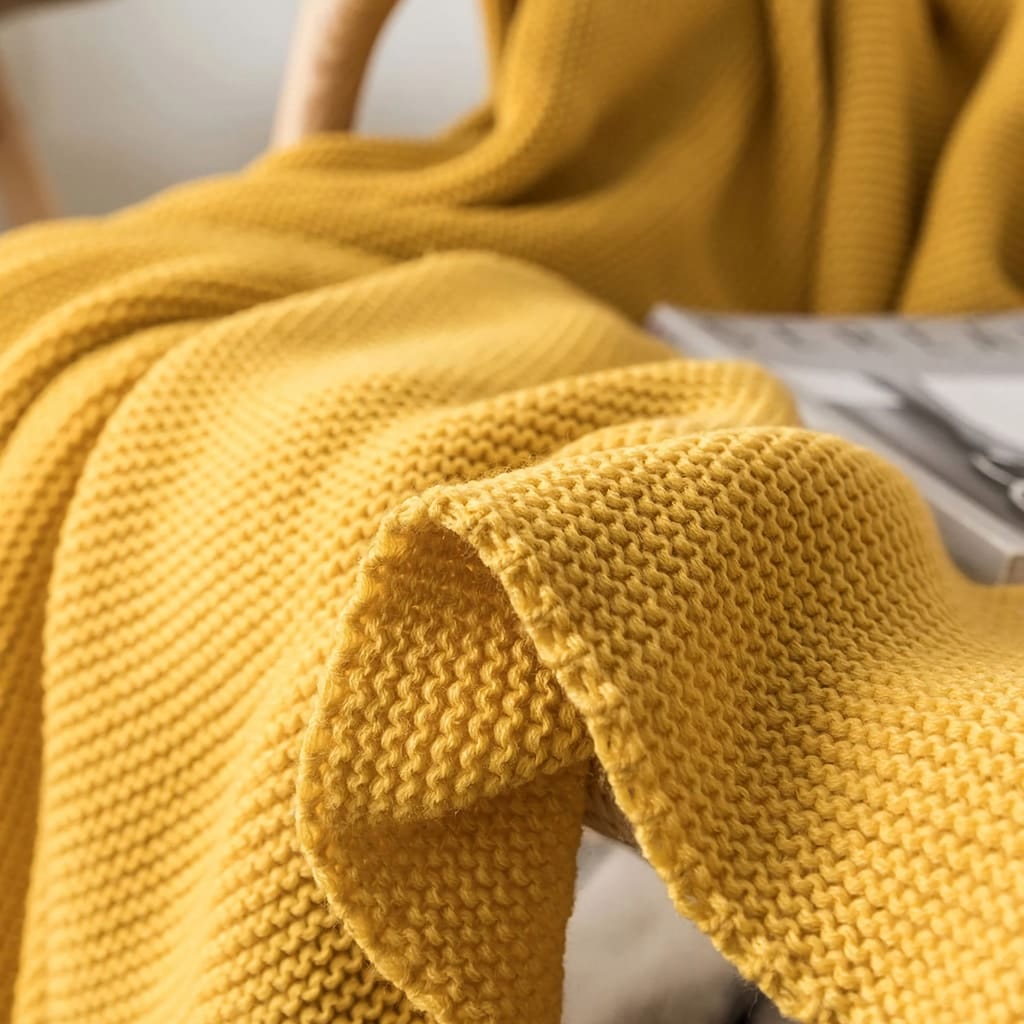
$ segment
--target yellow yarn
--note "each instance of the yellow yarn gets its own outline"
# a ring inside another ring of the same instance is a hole
[[[596,754],[644,850],[678,905],[789,1014],[808,1022],[1004,1022],[1024,1020],[1024,595],[970,585],[949,566],[924,506],[899,474],[862,450],[795,428],[789,397],[755,367],[681,362],[605,304],[634,317],[659,298],[712,308],[947,311],[1020,305],[1024,275],[1024,10],[1009,0],[646,0],[497,0],[490,5],[494,102],[435,142],[318,138],[233,178],[189,186],[105,222],[60,224],[13,235],[0,246],[0,785],[2,789],[2,1005],[18,1024],[149,1022],[556,1022],[585,771]]]

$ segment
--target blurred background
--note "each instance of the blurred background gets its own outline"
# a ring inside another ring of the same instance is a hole
[[[266,148],[293,24],[301,0],[92,0],[24,10],[0,20],[0,58],[65,215],[105,213],[176,183],[241,168]],[[425,135],[442,127],[484,98],[485,57],[475,0],[406,0],[388,25],[371,66],[358,129],[376,135]]]

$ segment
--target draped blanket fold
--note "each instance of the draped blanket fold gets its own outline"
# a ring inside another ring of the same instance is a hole
[[[927,510],[906,479],[870,453],[799,428],[788,393],[753,365],[684,362],[631,323],[656,299],[718,309],[955,311],[1020,306],[1024,276],[1024,12],[1010,1],[526,0],[489,3],[493,100],[436,141],[317,138],[230,178],[187,186],[110,219],[35,227],[0,243],[0,908],[0,1016],[20,1024],[192,1022],[556,1022],[586,779],[595,758],[676,905],[792,1017],[810,1023],[1020,1021],[1024,1012],[1024,593],[970,584],[949,564]]]

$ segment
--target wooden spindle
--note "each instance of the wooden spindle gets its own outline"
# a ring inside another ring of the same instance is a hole
[[[293,40],[275,121],[273,144],[277,148],[291,145],[311,134],[332,131],[345,131],[351,128],[367,66],[379,34],[398,0],[308,0],[301,9]]]

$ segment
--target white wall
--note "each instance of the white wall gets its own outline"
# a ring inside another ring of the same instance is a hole
[[[238,168],[260,153],[266,143],[292,26],[300,0],[97,0],[33,12],[6,20],[0,30],[0,49],[66,214],[95,213],[113,209],[179,181]],[[383,38],[369,78],[359,129],[377,134],[424,134],[437,129],[479,101],[484,91],[484,53],[473,0],[404,0]]]

